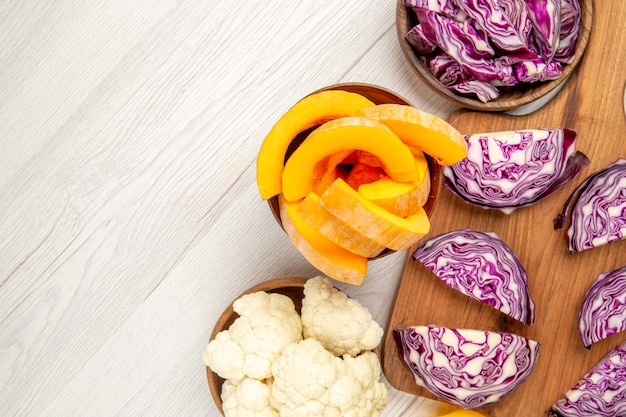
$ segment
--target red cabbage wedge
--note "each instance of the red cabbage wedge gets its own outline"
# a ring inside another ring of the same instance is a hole
[[[560,399],[552,406],[549,415],[556,417],[617,417],[626,416],[626,341],[615,348],[585,375]]]
[[[569,251],[573,253],[589,249],[616,241],[626,239],[626,159],[621,158],[590,176],[576,188],[566,203],[563,210],[554,221],[554,228],[558,229],[564,226],[570,216],[571,222],[567,232]]]
[[[600,275],[590,288],[585,297],[580,310],[579,319],[579,328],[584,345],[587,349],[594,343],[620,332],[626,330],[626,266]]]
[[[508,214],[519,208],[532,205],[554,193],[573,180],[590,162],[586,155],[575,150],[577,133],[569,129],[529,129],[465,135],[468,146],[468,154],[467,158],[449,167],[443,167],[446,187],[466,202],[487,209],[496,209]]]
[[[445,233],[427,240],[421,244],[413,254],[413,258],[421,263],[433,272],[448,285],[464,294],[490,306],[529,326],[535,321],[535,305],[529,293],[527,274],[514,252],[494,232],[483,232],[467,229],[462,229]]]
[[[413,374],[416,384],[428,390],[435,395],[448,402],[466,409],[475,408],[496,402],[516,388],[533,370],[537,361],[539,345],[536,341],[514,334],[468,329],[449,328],[430,325],[394,329],[393,335],[398,347],[399,354]]]

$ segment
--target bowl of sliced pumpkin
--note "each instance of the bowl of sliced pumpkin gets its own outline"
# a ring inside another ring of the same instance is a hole
[[[366,276],[368,262],[396,251],[406,250],[420,241],[428,232],[442,183],[441,165],[452,165],[467,156],[467,145],[463,135],[441,118],[418,109],[396,93],[376,85],[357,83],[344,83],[323,88],[304,97],[282,115],[264,139],[257,160],[257,184],[262,199],[267,201],[274,216],[298,251],[315,267],[330,278],[353,285],[360,285]]]

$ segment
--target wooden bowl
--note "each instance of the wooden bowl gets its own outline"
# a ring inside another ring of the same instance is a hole
[[[397,0],[396,9],[396,30],[402,52],[412,68],[425,83],[441,96],[465,108],[483,111],[505,111],[531,103],[553,92],[569,79],[581,60],[589,40],[592,24],[593,0],[580,0],[581,12],[581,20],[578,39],[574,59],[572,63],[564,65],[563,73],[559,79],[538,83],[526,83],[514,87],[488,102],[484,103],[477,99],[456,94],[448,89],[426,69],[423,62],[416,54],[404,36],[418,22],[415,13],[404,5],[403,0]]]
[[[397,94],[389,90],[379,86],[363,83],[341,83],[322,88],[311,93],[310,95],[323,91],[330,90],[342,90],[360,94],[376,104],[385,104],[389,103],[393,104],[412,105],[409,101]],[[443,178],[440,165],[432,158],[426,155],[430,172],[431,184],[430,194],[424,208],[429,218],[433,215],[437,200],[441,189]],[[301,144],[315,127],[303,132],[294,138],[287,151],[286,158]],[[269,207],[276,221],[282,226],[278,197],[276,196],[268,200]],[[394,251],[386,249],[375,257],[370,259],[378,259],[394,252]]]
[[[301,312],[302,300],[304,296],[304,285],[308,278],[294,277],[287,277],[285,278],[278,278],[266,281],[250,288],[241,294],[237,299],[246,294],[262,291],[273,293],[278,293],[286,295],[292,299],[296,307],[296,311]],[[208,367],[206,367],[206,374],[210,391],[213,399],[221,414],[223,414],[221,395],[221,390],[224,380],[216,374]],[[232,302],[218,319],[210,336],[210,340],[213,340],[220,331],[228,329],[231,325],[239,316],[233,310]]]

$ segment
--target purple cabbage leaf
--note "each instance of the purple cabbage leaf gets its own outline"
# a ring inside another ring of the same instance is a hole
[[[527,273],[514,252],[494,232],[483,232],[467,229],[461,229],[442,234],[424,241],[413,254],[413,258],[421,263],[449,286],[465,295],[490,306],[527,325],[532,325],[535,317],[535,305],[529,293]]]
[[[534,369],[538,355],[539,345],[536,341],[511,333],[499,333],[481,330],[448,328],[430,325],[394,329],[393,334],[400,356],[411,371],[417,385],[426,389],[443,400],[466,409],[470,409],[494,403],[515,389]]]
[[[560,39],[561,15],[561,0],[527,0],[528,11],[530,19],[533,25],[533,34],[539,49],[540,53],[546,63],[551,62],[556,52]]]
[[[560,399],[551,407],[550,415],[554,417],[611,417],[626,416],[626,341],[612,350],[587,373]]]
[[[584,345],[587,349],[594,343],[613,335],[626,330],[626,265],[624,267],[599,275],[586,294],[581,307],[579,317],[579,328]]]
[[[554,193],[573,180],[590,162],[585,155],[575,150],[577,133],[568,129],[530,129],[466,135],[468,146],[468,157],[452,166],[442,167],[445,178],[445,186],[465,202],[487,209],[497,209],[509,215],[518,208],[532,205]]]
[[[626,239],[626,159],[620,158],[613,163],[589,176],[586,180],[575,189],[566,202],[562,212],[558,214],[554,221],[555,229],[563,228],[569,217],[570,223],[567,233],[569,251],[573,253],[589,249],[616,241]]]

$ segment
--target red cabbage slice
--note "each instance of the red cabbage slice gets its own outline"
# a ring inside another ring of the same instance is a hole
[[[460,8],[466,11],[469,16],[477,21],[480,27],[484,28],[492,42],[502,51],[521,53],[529,53],[528,58],[533,58],[537,55],[529,50],[527,42],[523,39],[529,35],[517,33],[516,27],[511,21],[509,17],[501,7],[496,0],[465,0],[458,2]]]
[[[494,232],[483,232],[467,229],[462,229],[445,233],[429,239],[422,243],[412,255],[414,259],[420,262],[449,286],[462,293],[494,308],[525,324],[530,325],[535,321],[535,305],[529,293],[527,274],[514,252]]]
[[[561,14],[561,0],[527,0],[529,16],[534,28],[533,33],[541,54],[546,63],[550,63],[556,52],[560,38]]]
[[[404,0],[403,2],[405,6],[414,9],[418,8],[425,9],[432,11],[458,21],[464,21],[468,17],[466,12],[459,8],[456,1],[444,0]]]
[[[476,29],[471,19],[467,19],[460,22],[449,18],[427,9],[415,8],[416,15],[426,37],[456,60],[462,65],[466,62],[479,64],[481,59],[494,56],[495,52],[484,32]]]
[[[559,62],[553,61],[548,64],[541,60],[536,60],[532,61],[523,61],[515,64],[514,67],[515,74],[517,79],[522,82],[538,82],[557,79],[562,75],[563,69],[562,65]]]
[[[530,129],[522,130],[466,135],[468,146],[468,157],[450,167],[443,167],[446,187],[459,197],[469,203],[487,209],[497,209],[509,215],[516,209],[532,205],[552,194],[573,180],[590,162],[584,154],[575,151],[577,133],[569,129]]]
[[[494,99],[500,94],[498,88],[489,83],[475,80],[465,80],[448,86],[450,90],[463,95],[474,95],[482,102],[488,102]]]
[[[578,38],[581,18],[581,12],[579,0],[561,0],[561,26],[558,47],[553,58],[557,61],[565,63],[570,63],[573,61],[575,54],[575,50]]]
[[[616,241],[626,239],[626,159],[620,158],[613,163],[589,176],[585,181],[576,188],[567,201],[563,210],[554,220],[555,229],[563,227],[569,217],[571,217],[571,223],[567,232],[569,251],[573,253],[589,249]]]
[[[446,401],[466,409],[475,408],[496,402],[516,388],[534,369],[538,355],[539,345],[536,341],[510,333],[500,333],[478,330],[448,328],[430,325],[394,329],[393,334],[400,355],[412,373],[417,385],[427,389],[432,393]]]
[[[532,23],[529,18],[527,5],[526,4],[526,0],[496,0],[496,2],[502,9],[508,20],[513,27],[515,32],[520,39],[529,49],[532,48],[530,40],[530,34],[532,30]]]
[[[584,346],[588,348],[594,343],[620,332],[626,330],[626,266],[600,275],[590,288],[585,297],[580,310],[579,319],[579,327]]]
[[[432,52],[438,47],[430,41],[425,35],[422,28],[421,24],[416,24],[418,25],[413,26],[409,32],[405,36],[408,42],[419,54],[424,55],[430,54]]]
[[[626,416],[626,368],[626,341],[611,351],[586,374],[560,399],[551,407],[550,415],[554,417],[617,417]]]
[[[448,55],[439,50],[423,57],[426,68],[445,86],[451,86],[465,81],[469,78],[468,74],[464,72],[459,63]]]

